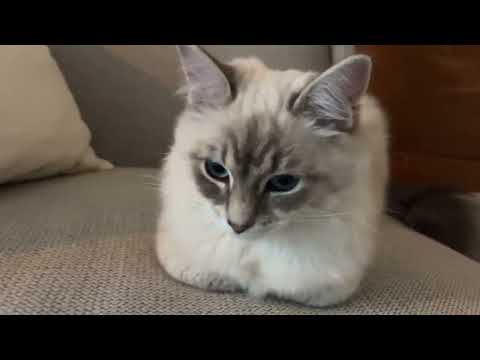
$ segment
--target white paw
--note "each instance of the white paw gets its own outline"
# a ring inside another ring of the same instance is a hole
[[[198,289],[215,292],[226,292],[230,293],[234,292],[238,292],[242,290],[240,286],[235,282],[229,279],[224,276],[200,271],[196,271],[188,267],[183,268],[163,266],[164,270],[174,279],[182,283]]]

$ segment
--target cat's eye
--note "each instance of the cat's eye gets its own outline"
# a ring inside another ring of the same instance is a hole
[[[266,191],[272,193],[286,193],[295,190],[300,183],[300,178],[290,175],[281,175],[273,177],[267,184],[266,187]]]
[[[229,174],[228,170],[222,165],[213,161],[209,160],[207,160],[205,164],[205,168],[208,175],[215,180],[219,181],[224,182],[228,180],[230,175]]]

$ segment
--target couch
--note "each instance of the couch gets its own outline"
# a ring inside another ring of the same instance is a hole
[[[118,166],[114,170],[81,175],[60,177],[0,187],[0,314],[139,315],[214,315],[227,314],[236,315],[423,314],[480,314],[480,264],[410,229],[385,215],[381,230],[381,242],[379,255],[360,292],[346,304],[328,309],[313,309],[272,299],[261,300],[251,299],[242,294],[217,294],[200,291],[177,283],[164,274],[153,251],[156,221],[162,208],[157,195],[158,184],[156,178],[161,161],[169,145],[175,116],[182,103],[173,95],[179,78],[173,46],[79,46],[57,45],[51,47],[75,96],[83,116],[93,133],[95,151]],[[335,53],[328,45],[293,46],[206,46],[223,60],[238,55],[256,53],[272,66],[323,70],[329,66]]]

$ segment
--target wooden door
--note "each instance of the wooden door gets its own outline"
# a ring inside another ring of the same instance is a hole
[[[444,45],[436,46],[384,45],[356,45],[356,52],[371,55],[375,64],[371,92],[379,98],[391,118],[392,175],[394,184],[423,186],[480,192],[480,45],[464,46]]]

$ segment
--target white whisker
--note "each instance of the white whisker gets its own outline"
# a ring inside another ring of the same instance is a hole
[[[334,214],[330,214],[315,216],[297,217],[293,217],[293,218],[289,220],[293,223],[313,223],[319,221],[325,221],[333,219],[341,219],[346,217],[350,217],[352,215],[349,213],[332,213]]]
[[[296,219],[319,219],[328,218],[339,217],[350,216],[352,215],[351,212],[337,212],[339,213],[335,213],[315,214],[311,214],[303,216],[304,215],[297,215],[292,218]]]

